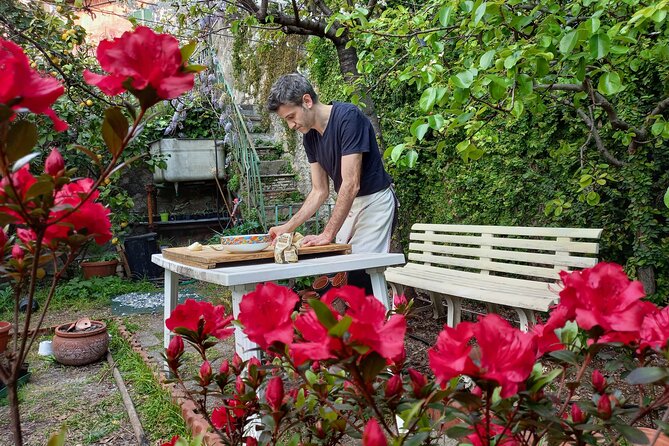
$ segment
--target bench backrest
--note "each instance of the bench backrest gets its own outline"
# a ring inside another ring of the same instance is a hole
[[[410,236],[409,261],[440,267],[476,272],[486,275],[497,275],[529,280],[552,282],[559,278],[559,271],[585,268],[596,265],[599,246],[597,240],[601,237],[602,229],[531,227],[516,227],[472,225],[424,224],[418,223],[413,225]]]

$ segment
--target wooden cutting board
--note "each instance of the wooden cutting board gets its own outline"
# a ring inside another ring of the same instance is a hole
[[[223,264],[234,262],[241,262],[245,261],[273,259],[274,255],[273,247],[269,247],[263,251],[246,253],[232,253],[216,250],[210,246],[205,245],[202,251],[191,251],[186,247],[168,248],[161,250],[164,258],[190,266],[194,266],[206,269],[212,269]],[[340,244],[332,243],[328,245],[304,247],[298,250],[299,257],[325,253],[334,255],[339,254],[349,254],[351,251],[351,244]]]

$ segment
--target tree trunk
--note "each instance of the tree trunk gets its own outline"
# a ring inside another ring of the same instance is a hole
[[[643,285],[646,295],[654,294],[656,291],[656,287],[655,270],[653,266],[646,266],[637,268],[637,275],[638,279]]]
[[[347,82],[352,84],[360,75],[357,69],[358,58],[356,49],[352,47],[346,47],[346,41],[341,42],[333,42],[337,51],[341,72]],[[361,96],[361,101],[365,106],[363,109],[364,114],[369,118],[379,141],[379,148],[382,156],[385,149],[380,122],[375,109],[375,103],[368,93],[358,90],[358,92]]]
[[[8,391],[8,397],[10,409],[10,423],[15,446],[23,446],[23,442],[21,429],[19,408],[18,391],[18,381],[10,376],[10,380],[5,384]]]

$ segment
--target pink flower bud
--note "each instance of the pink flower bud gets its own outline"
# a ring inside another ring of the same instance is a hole
[[[478,386],[476,385],[471,389],[470,393],[475,396],[480,397],[478,398],[482,397],[482,389]]]
[[[184,344],[183,340],[181,336],[174,336],[171,340],[166,351],[166,355],[168,360],[175,359],[183,353],[184,349]]]
[[[59,176],[62,174],[65,166],[63,157],[59,152],[57,148],[54,147],[49,155],[46,160],[45,165],[45,173],[54,177]]]
[[[583,413],[580,408],[575,402],[571,407],[571,415],[573,423],[578,424],[584,423],[585,419]]]
[[[607,394],[602,394],[599,399],[597,406],[597,410],[601,418],[605,420],[609,419],[611,416],[611,402]]]
[[[282,379],[278,375],[270,380],[267,386],[266,395],[266,399],[268,404],[274,412],[278,412],[280,409],[283,401],[284,395],[284,388]]]
[[[403,295],[395,295],[393,298],[393,303],[394,307],[396,307],[403,306],[408,304],[408,302],[405,296]]]
[[[422,389],[426,386],[427,380],[425,376],[421,373],[415,369],[409,367],[408,371],[410,378],[414,394],[416,397],[420,397],[422,393]]]
[[[311,369],[314,373],[318,373],[320,370],[320,365],[319,361],[314,361],[311,365]]]
[[[402,389],[403,385],[401,375],[394,375],[386,382],[385,393],[385,397],[389,399],[401,394]]]
[[[601,394],[604,392],[607,385],[606,380],[599,370],[595,369],[592,374],[592,384],[594,388],[597,392]]]
[[[230,366],[228,360],[224,360],[221,364],[219,369],[219,373],[227,376],[228,375],[230,370]]]
[[[255,438],[251,437],[246,437],[245,446],[258,446],[258,442]]]
[[[241,376],[237,376],[235,383],[235,390],[238,395],[243,395],[245,392],[245,384],[242,377]]]
[[[204,361],[201,366],[199,371],[200,385],[205,387],[211,383],[212,375],[212,370],[211,365],[208,361]]]
[[[23,249],[22,249],[20,245],[16,244],[14,244],[11,253],[12,257],[18,261],[21,261],[24,257],[25,254]]]
[[[177,435],[175,436],[173,436],[171,440],[168,442],[162,444],[161,446],[175,446],[180,437]]]
[[[363,446],[387,446],[387,441],[380,426],[378,422],[375,418],[371,418],[367,423],[364,430],[363,434],[362,443]]]
[[[260,367],[262,365],[257,357],[253,357],[251,358],[250,358],[247,364],[248,369],[250,370],[252,366]]]
[[[240,356],[236,353],[235,353],[233,357],[232,364],[233,369],[237,374],[240,370],[240,368],[243,361],[242,360]]]

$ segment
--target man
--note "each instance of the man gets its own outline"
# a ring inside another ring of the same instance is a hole
[[[282,225],[270,228],[269,233],[273,239],[285,232],[291,232],[313,216],[329,195],[329,177],[333,182],[337,197],[332,215],[320,234],[305,236],[303,246],[326,245],[334,240],[338,243],[351,243],[353,252],[388,252],[395,211],[395,197],[391,187],[391,178],[384,169],[372,126],[368,118],[353,104],[335,102],[331,105],[322,104],[310,83],[301,74],[287,74],[278,79],[270,90],[267,107],[284,119],[290,128],[301,132],[311,172],[312,188],[298,212],[287,222]],[[357,282],[352,273],[349,282],[360,286],[369,284]]]

